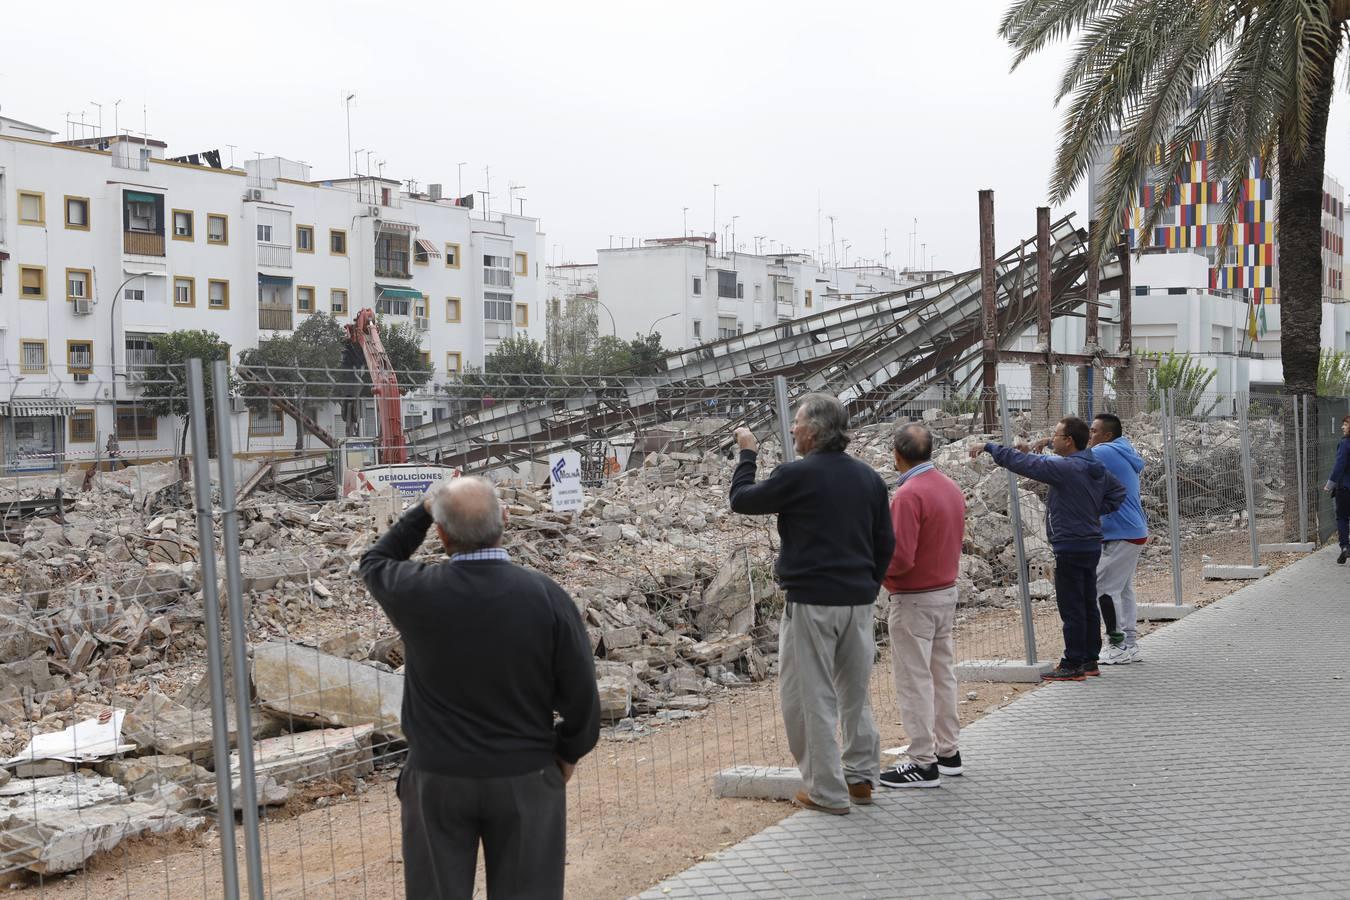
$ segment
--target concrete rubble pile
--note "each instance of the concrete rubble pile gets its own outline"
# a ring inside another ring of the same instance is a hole
[[[135,834],[189,826],[212,814],[216,799],[209,684],[205,676],[206,626],[194,516],[172,466],[96,476],[89,491],[69,493],[63,515],[8,522],[0,548],[0,753],[13,758],[36,736],[58,732],[118,708],[127,712],[119,737],[135,749],[97,760],[40,759],[0,769],[0,863],[45,874],[75,869],[89,856]],[[584,508],[573,514],[552,511],[547,485],[504,482],[501,493],[510,513],[507,544],[514,560],[551,576],[570,592],[584,618],[594,652],[607,739],[626,740],[674,720],[700,715],[716,694],[761,682],[776,671],[778,619],[784,602],[771,573],[778,540],[771,518],[732,515],[726,495],[733,464],[725,452],[695,453],[669,449],[635,454],[626,470],[587,490]],[[402,643],[357,577],[358,559],[403,505],[394,495],[370,495],[312,504],[261,491],[240,502],[242,590],[250,661],[252,744],[260,803],[304,800],[296,786],[315,779],[338,780],[358,792],[401,756]],[[940,441],[936,464],[960,483],[971,511],[959,586],[964,615],[1018,601],[1006,472],[964,456],[973,416],[925,415]],[[1183,423],[1179,467],[1184,479],[1216,483],[1215,448],[1238,447],[1227,423]],[[1019,493],[1034,599],[1052,597],[1053,561],[1044,539],[1044,504],[1037,486],[1023,481]],[[1145,502],[1160,524],[1162,448],[1156,416],[1140,415],[1126,426],[1150,465]],[[1282,492],[1278,423],[1253,420],[1261,498]],[[850,449],[892,482],[890,423],[858,429]],[[235,786],[239,779],[237,715],[226,714]],[[775,438],[761,447],[761,477],[780,459]],[[1155,523],[1150,558],[1165,555],[1165,527]],[[429,540],[415,558],[434,561],[444,556]],[[1222,516],[1195,520],[1229,527],[1227,497]]]

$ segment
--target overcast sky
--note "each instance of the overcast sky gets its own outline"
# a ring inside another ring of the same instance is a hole
[[[292,3],[243,0],[212,5],[144,0],[128,3],[71,1],[27,5],[11,19],[0,62],[0,113],[66,133],[65,115],[96,122],[98,100],[109,133],[118,98],[122,125],[140,131],[144,103],[151,135],[169,142],[171,155],[217,148],[240,163],[257,152],[307,160],[316,179],[348,174],[344,91],[353,92],[352,148],[373,148],[386,176],[455,188],[460,161],[465,192],[484,190],[490,165],[493,210],[505,208],[509,183],[524,184],[525,214],[541,217],[551,260],[588,262],[612,240],[681,234],[685,206],[690,231],[712,232],[714,182],[719,226],[735,221],[736,245],[816,250],[819,232],[828,258],[831,222],[841,258],[881,260],[886,232],[893,266],[919,265],[910,248],[913,225],[936,267],[961,269],[977,264],[976,190],[996,190],[998,248],[1034,232],[1034,207],[1043,203],[1059,118],[1051,103],[1064,52],[1057,47],[1010,76],[1008,49],[995,35],[1003,0],[776,2],[515,2]],[[1329,133],[1329,169],[1350,181],[1350,117],[1339,103]]]

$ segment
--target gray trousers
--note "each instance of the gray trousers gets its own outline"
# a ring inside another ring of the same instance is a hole
[[[483,844],[488,900],[560,900],[564,893],[565,826],[565,784],[556,764],[524,775],[487,778],[454,777],[405,767],[397,785],[401,803],[402,841],[406,898],[421,900],[469,900],[473,894],[479,841]]]
[[[958,597],[957,587],[950,587],[934,591],[891,595],[888,614],[893,673],[898,706],[909,742],[907,755],[913,762],[926,766],[935,764],[938,755],[949,756],[957,752],[960,726],[953,626]]]
[[[1117,628],[1124,633],[1124,646],[1134,647],[1137,639],[1137,605],[1132,581],[1144,546],[1121,540],[1103,542],[1101,556],[1097,569],[1097,590],[1099,597],[1109,597],[1116,613]]]
[[[874,605],[826,606],[788,602],[780,628],[779,655],[781,707],[790,751],[797,761],[808,798],[820,805],[837,808],[850,806],[847,784],[865,782],[875,785],[880,771],[880,736],[873,719],[869,699],[869,682],[875,654],[873,627]],[[836,731],[843,732],[842,756]]]

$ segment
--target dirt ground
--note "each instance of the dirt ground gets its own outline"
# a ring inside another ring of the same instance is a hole
[[[637,731],[612,732],[581,765],[569,789],[568,897],[589,899],[627,897],[780,820],[794,810],[785,803],[712,799],[709,783],[718,770],[737,764],[791,765],[779,722],[775,684],[772,680],[724,694],[700,715],[675,721],[646,720]],[[366,785],[314,785],[283,809],[268,811],[263,830],[264,885],[268,896],[396,897],[402,895],[398,807],[391,772],[370,778]],[[219,835],[213,829],[130,842],[93,860],[84,872],[53,879],[24,878],[13,885],[21,894],[55,898],[125,897],[148,898],[216,897],[220,895]],[[1189,546],[1183,560],[1183,586],[1188,602],[1203,606],[1243,586],[1241,582],[1203,582],[1200,578],[1201,555],[1237,563],[1246,535],[1217,536]],[[1021,625],[1013,611],[989,610],[967,616],[957,634],[963,658],[982,658],[979,648],[1020,647]],[[965,726],[1038,686],[963,682],[960,720]],[[884,652],[873,678],[873,704],[885,749],[905,744]],[[1038,651],[1043,659],[1056,658],[1062,647],[1052,600],[1034,605]],[[1140,572],[1137,591],[1140,602],[1172,602],[1172,583],[1166,560]],[[1262,561],[1276,570],[1294,557],[1273,555]],[[1161,625],[1140,625],[1144,633]]]

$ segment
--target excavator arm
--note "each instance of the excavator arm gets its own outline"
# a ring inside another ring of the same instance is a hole
[[[375,399],[379,433],[378,452],[380,464],[405,463],[408,457],[407,444],[402,425],[401,397],[396,374],[381,341],[372,309],[361,309],[351,324],[344,326],[349,342],[361,350],[371,377],[373,395]]]

